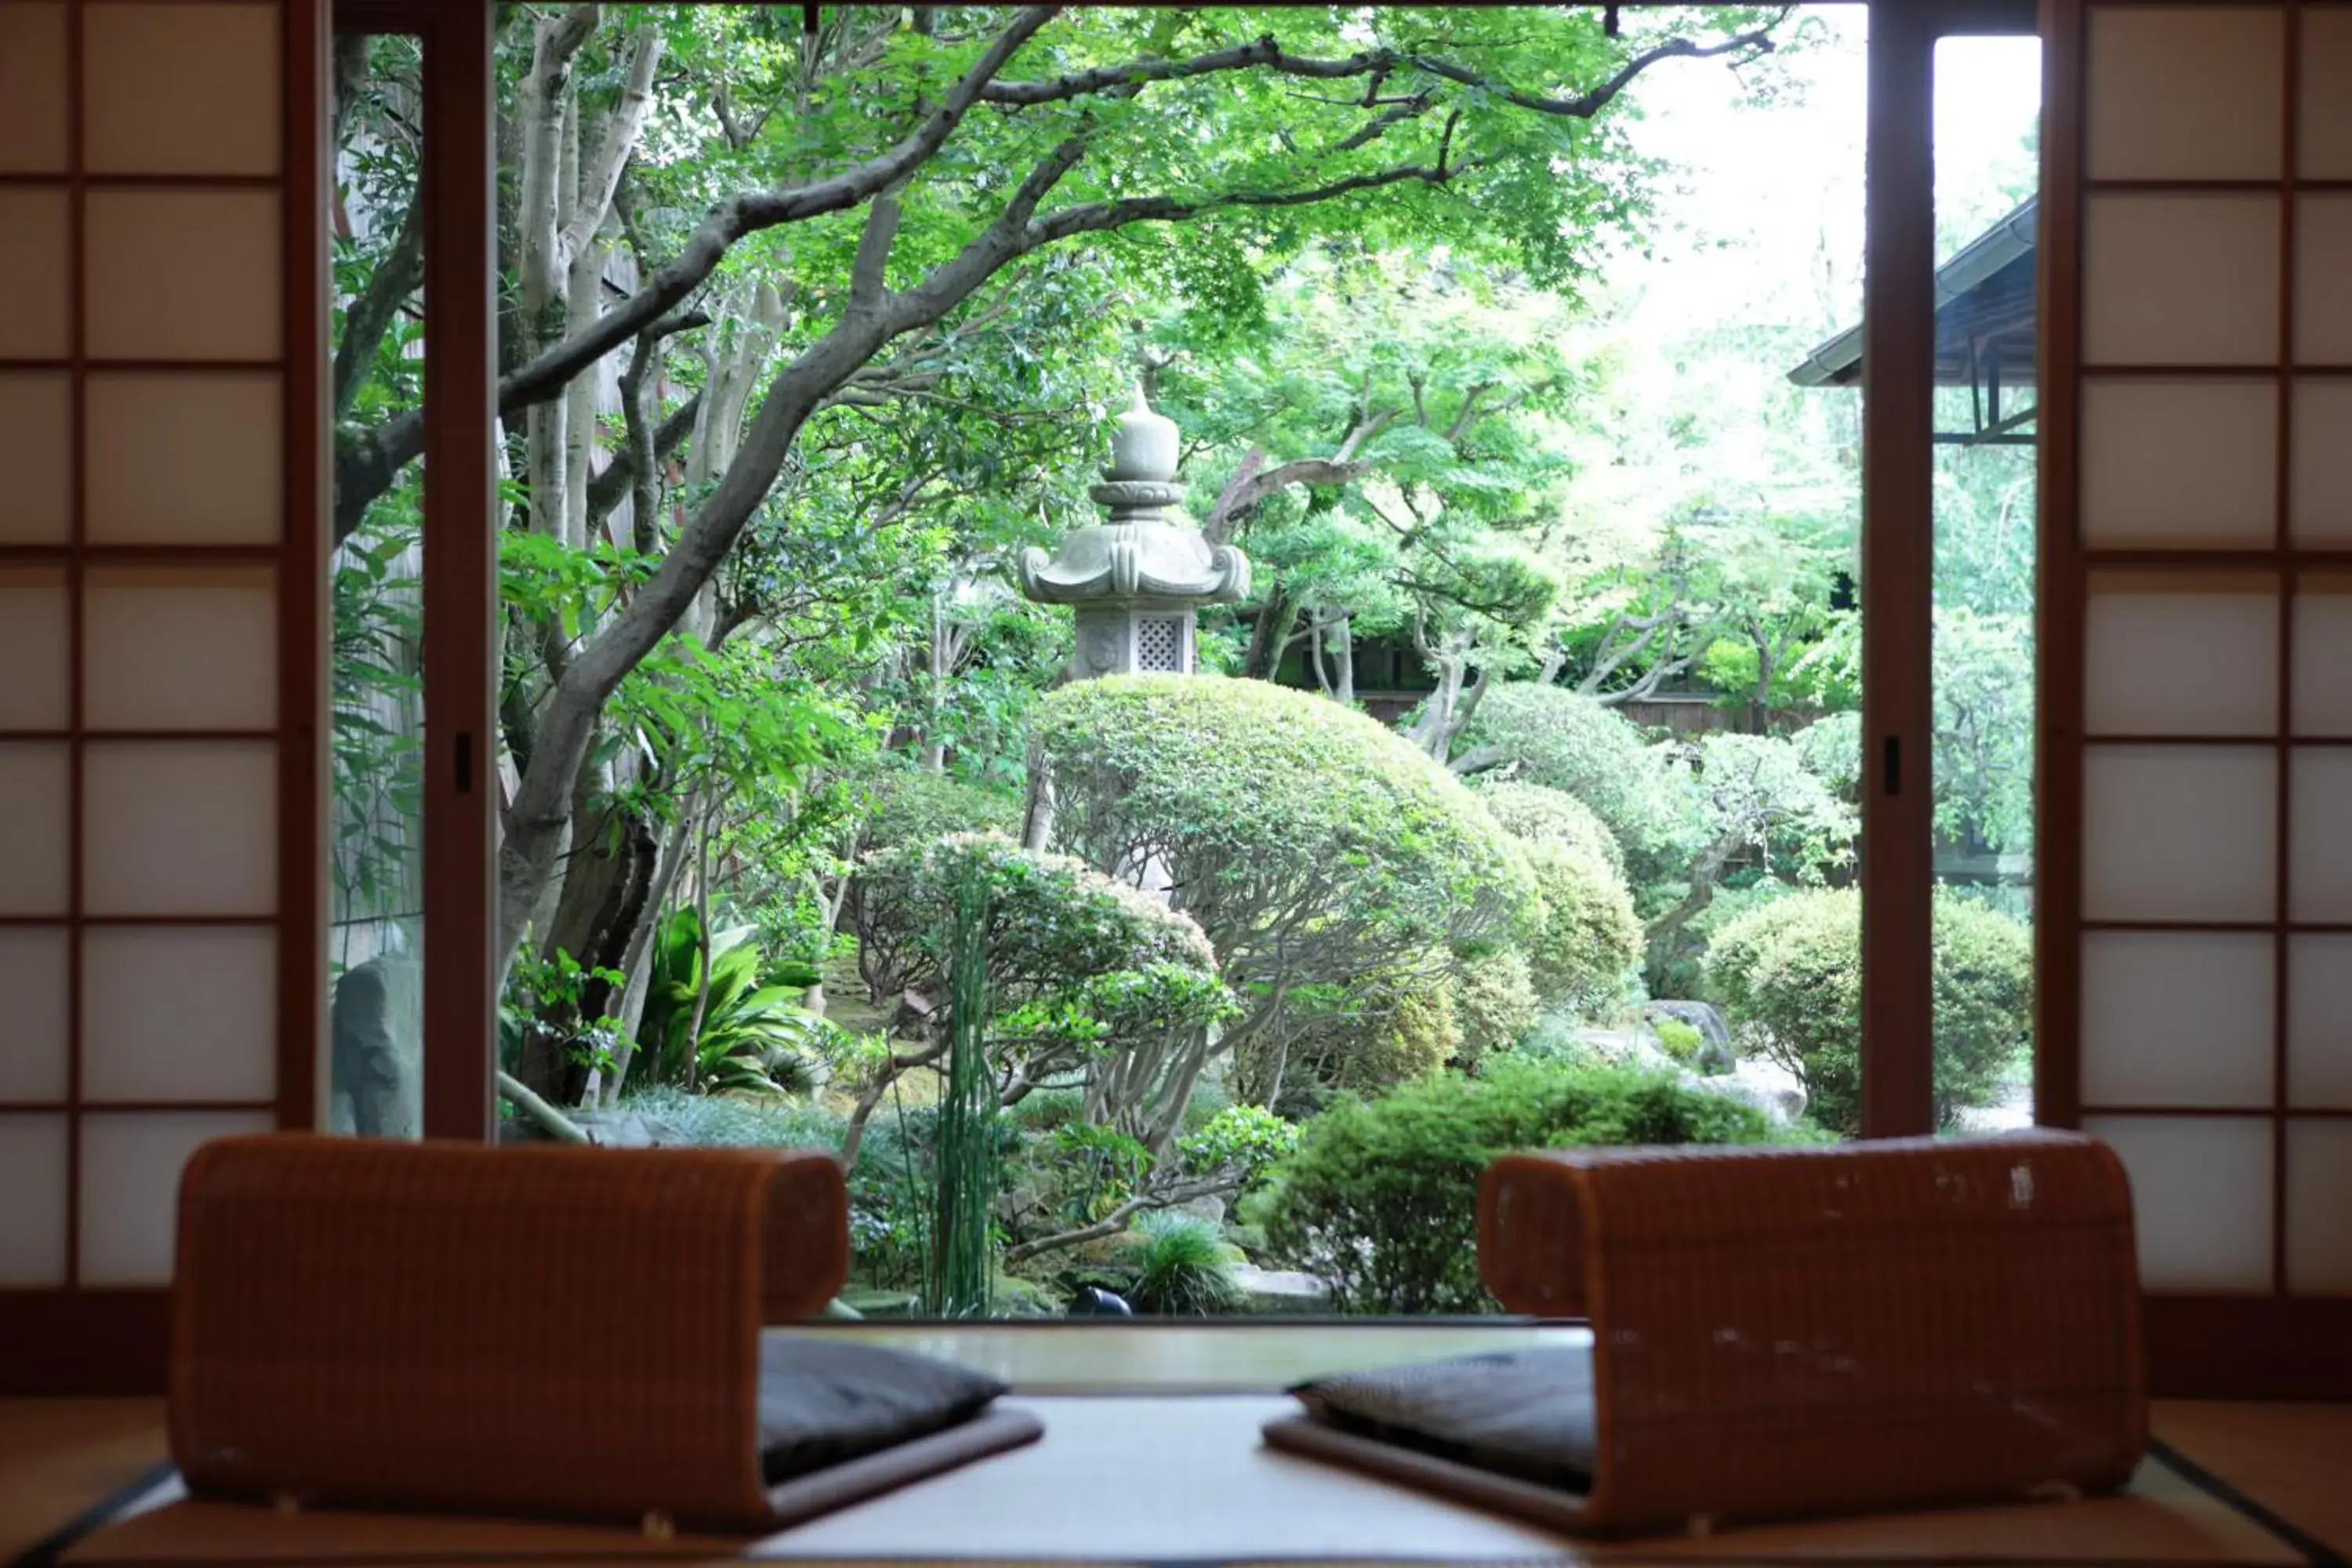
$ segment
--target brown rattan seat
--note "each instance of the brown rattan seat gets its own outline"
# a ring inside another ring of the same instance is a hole
[[[751,1532],[823,1510],[1037,1435],[1028,1415],[984,1411],[1002,1386],[955,1369],[858,1347],[762,1346],[762,1327],[809,1318],[835,1294],[847,1269],[846,1197],[840,1166],[829,1154],[740,1150],[521,1148],[285,1135],[219,1141],[198,1151],[182,1178],[169,1423],[173,1456],[192,1493],[376,1508],[565,1517]]]
[[[1890,1141],[1792,1149],[1694,1148],[1567,1151],[1498,1159],[1481,1183],[1478,1257],[1486,1287],[1507,1309],[1546,1318],[1586,1319],[1592,1329],[1591,1486],[1582,1495],[1528,1485],[1526,1453],[1516,1472],[1439,1457],[1307,1416],[1270,1426],[1268,1441],[1449,1490],[1564,1528],[1605,1532],[2113,1489],[2126,1483],[2145,1450],[2147,1431],[2130,1194],[2119,1161],[2094,1139],[2039,1131],[1990,1139]]]

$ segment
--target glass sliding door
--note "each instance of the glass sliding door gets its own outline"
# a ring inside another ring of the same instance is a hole
[[[421,465],[375,498],[338,497],[329,560],[331,616],[329,1129],[368,1136],[423,1136],[425,918],[424,487]],[[423,276],[428,226],[422,189],[423,41],[416,34],[338,31],[333,52],[331,202],[334,256],[331,404],[339,431],[424,417],[426,353]]]
[[[345,1],[335,7],[330,168],[333,309],[329,405],[336,436],[330,549],[330,927],[327,1126],[358,1135],[483,1137],[488,1129],[485,1038],[491,1027],[487,931],[495,778],[480,763],[492,684],[486,646],[495,585],[488,434],[487,58],[485,6]]]
[[[1986,1132],[2030,1125],[2033,1119],[2032,1063],[2034,695],[2033,629],[2038,503],[2036,354],[2041,42],[2033,37],[1944,37],[1935,52],[1937,300],[1934,430],[1933,774],[1934,1121],[1939,1132]]]

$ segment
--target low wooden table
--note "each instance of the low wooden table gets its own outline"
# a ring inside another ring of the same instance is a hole
[[[1319,1327],[1045,1326],[833,1330],[984,1367],[1012,1381],[1048,1427],[1045,1441],[762,1541],[651,1541],[631,1532],[513,1522],[271,1511],[173,1500],[174,1485],[151,1475],[162,1455],[161,1406],[144,1402],[53,1402],[0,1408],[0,1553],[18,1549],[148,1472],[151,1484],[136,1515],[56,1544],[55,1560],[87,1564],[202,1563],[509,1564],[660,1560],[1188,1563],[1385,1562],[1656,1563],[1673,1562],[1871,1564],[1942,1563],[2330,1564],[2352,1551],[2352,1407],[2159,1405],[2157,1431],[2179,1458],[2152,1459],[2128,1496],[2084,1503],[1917,1514],[1589,1547],[1258,1446],[1257,1426],[1294,1406],[1272,1389],[1316,1372],[1436,1357],[1577,1331],[1518,1327]]]

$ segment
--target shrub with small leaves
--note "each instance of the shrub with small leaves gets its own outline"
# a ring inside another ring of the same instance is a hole
[[[1245,995],[1267,999],[1227,1031],[1229,1046],[1252,1035],[1279,1037],[1289,1026],[1288,999],[1311,986],[1360,990],[1379,975],[1446,953],[1517,941],[1537,908],[1532,879],[1513,843],[1465,785],[1408,742],[1369,717],[1327,700],[1259,680],[1202,677],[1109,677],[1067,686],[1039,705],[1034,720],[1033,791],[1052,790],[1055,846],[1122,877],[1149,863],[1166,874],[1175,905],[1195,917],[1216,948],[1226,980]]]
[[[1541,1012],[1527,955],[1520,949],[1505,947],[1463,962],[1452,979],[1454,1010],[1460,1038],[1454,1060],[1466,1069],[1474,1069],[1488,1052],[1513,1047],[1537,1023]]]
[[[1790,895],[1752,910],[1716,931],[1705,965],[1707,988],[1737,1029],[1804,1080],[1811,1119],[1832,1131],[1857,1136],[1861,1130],[1861,896],[1850,889]],[[1937,1125],[1950,1128],[1963,1110],[1993,1102],[2004,1074],[2030,1041],[2032,995],[2032,942],[2025,923],[1958,895],[1938,891],[1933,917],[1934,1092]]]
[[[1401,1088],[1375,1101],[1341,1100],[1305,1126],[1297,1152],[1269,1172],[1267,1191],[1245,1215],[1265,1221],[1270,1244],[1285,1260],[1329,1281],[1338,1310],[1353,1313],[1483,1312],[1495,1310],[1478,1279],[1475,1259],[1475,1195],[1480,1174],[1494,1156],[1512,1150],[1575,1144],[1721,1143],[1761,1141],[1769,1131],[1760,1112],[1727,1098],[1689,1089],[1669,1076],[1616,1068],[1565,1069],[1504,1056],[1493,1059],[1478,1079],[1451,1075]]]
[[[1255,1178],[1265,1166],[1294,1152],[1299,1137],[1297,1127],[1257,1105],[1233,1105],[1216,1113],[1200,1131],[1181,1137],[1175,1147],[1187,1170],[1204,1175],[1224,1173],[1238,1175],[1245,1184]]]
[[[1517,779],[1570,795],[1595,813],[1622,847],[1625,868],[1637,884],[1664,879],[1678,871],[1690,852],[1692,830],[1673,791],[1665,786],[1669,763],[1623,715],[1580,694],[1557,686],[1521,681],[1498,684],[1488,690],[1454,747],[1458,755],[1490,752],[1515,767]]]

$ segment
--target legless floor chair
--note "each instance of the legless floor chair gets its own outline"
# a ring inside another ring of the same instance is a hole
[[[814,1315],[840,1288],[847,1264],[845,1188],[837,1163],[823,1154],[689,1150],[504,1149],[288,1135],[213,1142],[192,1159],[182,1186],[168,1426],[173,1456],[194,1495],[277,1503],[556,1518],[718,1532],[767,1532],[1039,1436],[1033,1416],[990,1408],[1002,1385],[961,1369],[885,1351],[761,1331]]]
[[[1591,1349],[1505,1352],[1410,1369],[1327,1378],[1294,1390],[1307,1411],[1265,1428],[1268,1445],[1352,1467],[1572,1532],[1612,1534],[2115,1490],[2130,1480],[2147,1443],[2128,1184],[2110,1150],[2076,1134],[2036,1133],[1990,1139],[1893,1141],[1794,1150],[1694,1149],[1572,1152],[1506,1157],[1488,1169],[1479,1196],[1478,1262],[1487,1288],[1507,1310],[1591,1321]]]

